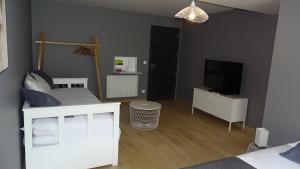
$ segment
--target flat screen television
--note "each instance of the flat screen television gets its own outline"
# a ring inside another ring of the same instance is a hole
[[[211,91],[226,95],[239,95],[240,93],[241,82],[243,69],[243,65],[242,63],[232,62],[223,61],[211,60],[206,59],[205,64],[204,85],[204,86],[209,88],[210,90]]]

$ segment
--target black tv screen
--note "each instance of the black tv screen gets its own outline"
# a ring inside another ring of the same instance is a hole
[[[206,59],[205,64],[204,86],[210,88],[212,92],[217,92],[226,95],[239,95],[240,93],[241,81],[242,77],[243,65],[242,63],[233,62],[229,62],[212,60],[207,60]]]

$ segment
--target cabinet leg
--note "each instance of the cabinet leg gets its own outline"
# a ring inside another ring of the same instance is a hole
[[[194,114],[194,107],[192,107],[192,114]]]
[[[243,129],[245,129],[245,121],[243,121]]]
[[[229,126],[228,130],[230,133],[231,129],[232,123],[230,122],[229,121]]]

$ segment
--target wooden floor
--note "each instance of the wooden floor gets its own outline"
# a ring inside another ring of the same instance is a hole
[[[130,127],[129,122],[129,114],[128,105],[122,105],[121,110],[121,127],[122,133],[120,143],[119,166],[115,167],[110,166],[98,168],[96,169],[176,169],[201,163],[226,157],[233,156],[240,154],[245,153],[248,145],[254,139],[254,131],[247,129],[243,130],[240,126],[233,125],[232,131],[228,133],[228,123],[208,115],[202,112],[198,111],[193,115],[191,113],[191,105],[178,101],[161,101],[162,107],[161,116],[158,129],[150,131],[142,131]]]

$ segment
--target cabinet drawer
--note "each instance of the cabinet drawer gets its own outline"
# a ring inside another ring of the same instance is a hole
[[[210,95],[206,92],[202,92],[202,91],[198,89],[194,89],[193,106],[203,111],[208,112],[210,111]]]
[[[215,115],[215,116],[227,121],[230,121],[231,117],[232,110],[233,100],[227,99],[223,99],[225,98],[217,96],[213,96],[211,97],[212,109],[212,114]]]
[[[236,99],[238,100],[234,100],[233,104],[233,108],[231,116],[231,121],[235,122],[240,121],[244,121],[246,118],[247,109],[248,99]]]

